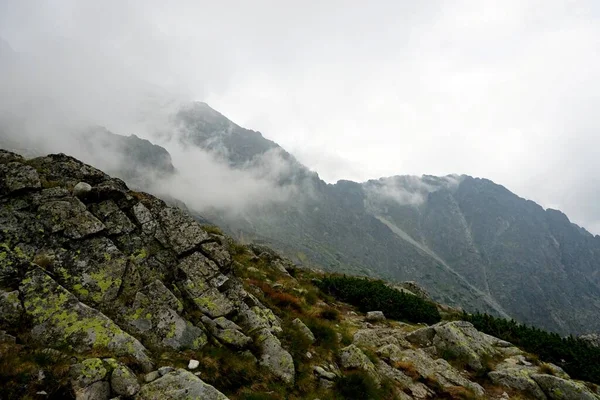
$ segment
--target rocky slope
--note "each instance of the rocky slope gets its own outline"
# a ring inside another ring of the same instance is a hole
[[[445,398],[600,399],[597,386],[572,380],[557,366],[543,363],[506,342],[477,331],[469,322],[446,320],[429,327],[388,320],[380,313],[361,314],[315,287],[323,273],[296,269],[293,264],[266,247],[240,245],[222,235],[217,228],[203,226],[183,211],[145,193],[130,191],[122,181],[63,154],[28,159],[0,150],[0,380],[0,398],[155,399],[296,399],[373,398],[426,399]],[[415,284],[404,284],[402,289],[426,296]],[[440,309],[449,319],[458,314],[440,305]]]

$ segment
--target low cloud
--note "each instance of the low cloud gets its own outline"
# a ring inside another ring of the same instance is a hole
[[[377,204],[383,201],[392,201],[400,205],[419,206],[426,200],[428,194],[441,189],[449,189],[456,188],[460,182],[462,178],[456,175],[450,175],[443,177],[439,177],[424,176],[420,177],[414,176],[397,176],[368,181],[365,185],[367,196],[367,201],[371,204]]]
[[[280,185],[279,180],[290,173],[289,164],[281,155],[280,151],[269,151],[256,159],[252,168],[233,168],[221,157],[220,153],[210,152],[195,147],[185,146],[175,140],[163,144],[171,153],[177,173],[167,179],[158,179],[151,188],[153,192],[182,200],[190,208],[199,212],[207,210],[216,210],[224,213],[231,217],[243,215],[256,207],[262,207],[274,203],[280,203],[289,200],[291,196],[297,195],[299,188],[294,184]]]

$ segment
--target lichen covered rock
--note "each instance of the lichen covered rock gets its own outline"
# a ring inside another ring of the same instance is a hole
[[[545,400],[546,398],[545,394],[534,380],[529,376],[531,375],[527,370],[515,368],[503,369],[489,372],[488,375],[490,379],[494,384],[521,392],[530,396],[534,399],[541,400]]]
[[[40,177],[35,169],[19,162],[10,162],[5,164],[0,164],[0,194],[7,194],[26,189],[37,189],[41,187]]]
[[[297,318],[292,321],[293,326],[300,332],[302,333],[302,334],[311,344],[315,342],[315,337],[311,330],[298,318]]]
[[[570,380],[566,380],[555,376],[544,374],[534,374],[530,376],[541,388],[550,400],[569,400],[573,399],[582,400],[598,400],[600,397],[592,393],[584,384]]]
[[[212,386],[207,384],[190,372],[183,369],[179,369],[170,372],[148,384],[144,385],[141,389],[136,398],[138,400],[173,400],[192,399],[215,400],[228,400],[227,397]]]
[[[19,291],[4,291],[0,289],[0,323],[7,325],[13,325],[18,324],[20,320],[23,313],[23,308],[20,301],[19,296]]]
[[[264,329],[256,335],[255,344],[259,347],[261,354],[259,362],[260,364],[270,370],[273,374],[281,379],[288,384],[294,384],[295,370],[292,356],[283,348],[279,339],[272,334],[268,329]]]
[[[79,302],[77,298],[57,283],[41,269],[36,267],[32,271],[28,272],[26,277],[21,283],[20,290],[23,294],[25,311],[35,324],[31,332],[34,339],[49,347],[67,346],[78,352],[90,351],[95,348],[100,349],[108,349],[116,355],[131,356],[144,368],[151,369],[152,363],[143,345],[136,339],[125,332],[111,320],[102,313]]]
[[[113,392],[117,395],[128,397],[134,396],[140,389],[141,387],[135,375],[126,365],[120,365],[113,370],[110,379],[110,384]]]
[[[380,379],[374,364],[358,347],[352,344],[340,350],[340,360],[342,368],[347,369],[358,369],[366,372],[372,376],[378,382]]]

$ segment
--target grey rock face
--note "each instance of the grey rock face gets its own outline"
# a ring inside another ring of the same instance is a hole
[[[23,313],[23,308],[20,301],[19,296],[19,291],[4,291],[0,289],[0,322],[4,322],[6,324],[18,324],[21,317]]]
[[[161,376],[159,372],[157,371],[152,371],[144,376],[144,382],[148,383],[153,381],[157,379]]]
[[[105,380],[109,372],[107,367],[101,359],[97,358],[90,359],[87,359],[79,363],[72,366],[69,373],[71,378],[71,384],[74,390],[77,391],[85,388],[96,382]]]
[[[316,339],[314,335],[310,329],[298,318],[297,318],[292,321],[293,326],[294,325],[310,342],[310,343],[314,343]]]
[[[135,226],[113,200],[107,200],[97,204],[90,205],[90,211],[104,224],[109,235],[114,235],[130,233],[135,230]]]
[[[273,335],[269,330],[263,329],[255,336],[255,343],[259,346],[261,354],[259,361],[261,365],[267,368],[276,376],[289,385],[293,385],[295,377],[295,369],[292,357],[281,345],[281,343],[278,338]]]
[[[192,250],[202,243],[211,239],[209,235],[202,229],[200,224],[191,217],[180,210],[172,207],[167,207],[160,211],[158,217],[169,245],[173,248],[176,253],[180,255],[185,252]]]
[[[491,371],[488,375],[491,380],[494,384],[525,393],[534,399],[541,400],[545,400],[546,398],[545,394],[534,380],[530,376],[524,369],[511,368],[513,369],[507,369],[496,371]]]
[[[407,362],[413,365],[421,377],[425,378],[430,377],[434,377],[438,383],[444,387],[457,386],[461,386],[470,390],[478,396],[483,396],[485,391],[479,384],[472,382],[465,378],[453,367],[445,359],[433,359],[421,349],[415,350],[405,350],[398,356],[397,361]]]
[[[584,384],[577,382],[564,379],[550,375],[540,374],[534,374],[530,376],[542,389],[549,399],[554,400],[568,400],[572,399],[583,400],[598,400],[600,397],[592,393]]]
[[[368,311],[365,320],[371,322],[376,322],[385,321],[385,316],[382,311]]]
[[[353,337],[353,344],[354,344],[360,347],[380,347],[387,344],[392,344],[402,348],[411,348],[412,346],[405,338],[405,334],[393,329],[380,328],[376,329],[360,329],[356,331]]]
[[[202,321],[205,326],[211,333],[215,337],[222,343],[228,346],[238,349],[243,349],[252,342],[251,338],[242,333],[242,329],[236,324],[223,317],[220,317],[214,320],[214,321],[207,317],[203,317]]]
[[[451,322],[444,322],[417,330],[406,336],[407,340],[424,347],[434,346],[438,354],[450,354],[455,357],[466,360],[469,366],[475,370],[479,370],[483,368],[482,357],[493,357],[500,354],[505,354],[506,350],[512,348],[511,344],[480,332],[475,329],[471,323],[463,321],[455,321]]]
[[[182,369],[178,369],[168,373],[156,380],[143,386],[135,399],[142,400],[179,400],[188,399],[223,400],[228,400],[228,398],[212,386],[205,383],[199,378],[190,372]]]
[[[341,367],[345,369],[358,369],[362,370],[366,372],[370,375],[378,382],[381,381],[374,364],[371,361],[362,351],[362,350],[353,344],[352,344],[340,350],[340,357]]]
[[[334,380],[338,377],[335,373],[327,371],[322,367],[320,366],[315,366],[314,365],[313,370],[318,377],[332,381]]]
[[[96,382],[87,387],[75,392],[76,400],[108,400],[110,397],[110,386],[108,382],[104,381],[99,381],[101,382]]]
[[[20,290],[23,294],[25,310],[32,319],[34,324],[31,336],[49,346],[57,346],[66,345],[80,351],[90,350],[96,346],[105,346],[117,355],[128,355],[134,357],[144,368],[151,369],[152,363],[144,346],[136,339],[125,332],[112,321],[100,312],[81,303],[70,293],[58,284],[39,268],[34,268],[22,282]],[[40,293],[45,293],[44,297],[40,297]]]
[[[134,373],[127,367],[122,364],[112,371],[110,380],[110,384],[113,392],[118,395],[123,396],[129,397],[133,396],[140,390],[140,386]]]
[[[140,292],[136,293],[133,304],[123,315],[124,320],[146,341],[156,346],[178,350],[189,349],[195,350],[204,346],[207,342],[207,337],[203,330],[182,318],[176,309],[183,308],[181,304],[164,285],[160,285],[155,282],[148,287],[143,288]]]
[[[41,187],[40,177],[35,169],[27,165],[17,162],[12,162],[5,164],[0,164],[0,194],[7,194],[26,189],[37,189]]]

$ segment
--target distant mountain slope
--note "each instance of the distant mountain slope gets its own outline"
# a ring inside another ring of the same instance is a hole
[[[313,175],[311,179],[302,181],[304,196],[292,199],[286,203],[257,210],[237,218],[225,217],[214,211],[208,218],[221,224],[238,237],[268,243],[280,249],[300,263],[314,263],[330,270],[352,272],[398,280],[418,280],[429,290],[437,300],[472,310],[483,310],[506,316],[565,334],[600,331],[600,238],[569,222],[568,218],[558,211],[544,209],[535,203],[521,198],[488,180],[462,176],[434,177],[394,177],[360,183],[342,181],[330,186]],[[182,139],[205,149],[226,148],[232,164],[240,168],[249,168],[252,159],[279,146],[256,132],[244,130],[204,104],[197,104],[179,115],[187,128]],[[290,155],[290,161],[298,171],[307,171]]]

